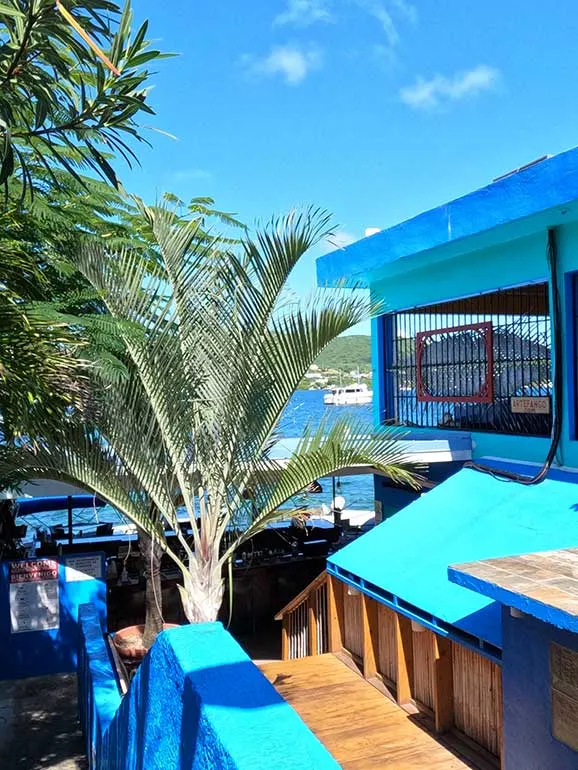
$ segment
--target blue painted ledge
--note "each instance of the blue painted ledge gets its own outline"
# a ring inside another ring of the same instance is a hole
[[[95,741],[94,762],[90,770],[252,770],[336,770],[340,767],[292,708],[286,703],[219,622],[173,629],[161,634],[140,667],[126,695],[110,720],[108,710],[100,720],[101,734]],[[96,699],[97,693],[84,692],[84,699]],[[113,704],[104,701],[105,708]]]
[[[83,604],[79,610],[79,621],[81,642],[78,657],[78,670],[79,716],[85,739],[86,749],[90,769],[94,770],[102,753],[103,737],[108,729],[121,703],[116,677],[105,641],[97,610],[92,604]]]

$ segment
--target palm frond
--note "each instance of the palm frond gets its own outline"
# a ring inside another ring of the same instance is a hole
[[[331,230],[326,212],[311,209],[274,221],[254,235],[243,233],[240,246],[207,230],[205,206],[211,211],[212,201],[197,200],[189,217],[174,209],[178,202],[171,199],[151,208],[138,201],[132,216],[137,235],[135,245],[87,238],[72,260],[99,297],[100,313],[68,313],[65,295],[51,317],[86,341],[109,338],[106,357],[88,356],[90,385],[80,422],[73,412],[63,426],[21,446],[19,452],[28,452],[31,472],[66,476],[97,492],[153,536],[160,539],[159,522],[176,530],[180,549],[164,546],[183,572],[185,609],[190,620],[214,618],[223,595],[222,568],[237,547],[279,515],[279,508],[315,479],[358,465],[387,475],[394,483],[415,487],[419,482],[405,454],[399,433],[386,429],[367,436],[366,427],[351,418],[327,422],[307,431],[286,464],[272,459],[272,448],[279,437],[279,419],[307,369],[330,342],[377,309],[363,294],[321,291],[305,302],[286,302],[284,293],[292,271],[304,253]],[[192,546],[178,527],[177,509],[184,504],[194,533]],[[238,538],[227,548],[220,547],[226,530],[238,532]]]

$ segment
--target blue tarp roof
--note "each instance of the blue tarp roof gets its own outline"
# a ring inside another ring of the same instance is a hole
[[[578,546],[578,484],[546,478],[540,485],[526,486],[498,479],[471,469],[462,470],[369,532],[331,556],[328,561],[330,571],[344,571],[441,620],[501,648],[500,606],[492,600],[448,581],[448,567],[453,564],[512,555]]]

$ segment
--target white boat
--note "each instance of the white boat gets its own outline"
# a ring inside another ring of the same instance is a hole
[[[335,387],[328,393],[324,395],[324,405],[331,405],[340,406],[351,405],[366,405],[372,403],[373,395],[373,391],[369,390],[366,384],[361,383],[340,387]]]

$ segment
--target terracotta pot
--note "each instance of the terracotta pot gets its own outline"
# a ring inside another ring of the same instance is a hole
[[[143,624],[126,627],[115,632],[112,638],[116,649],[120,657],[126,660],[139,660],[143,658],[147,651],[142,644],[145,626]],[[178,624],[168,623],[164,623],[162,630],[178,627]],[[140,644],[135,643],[140,639]]]

